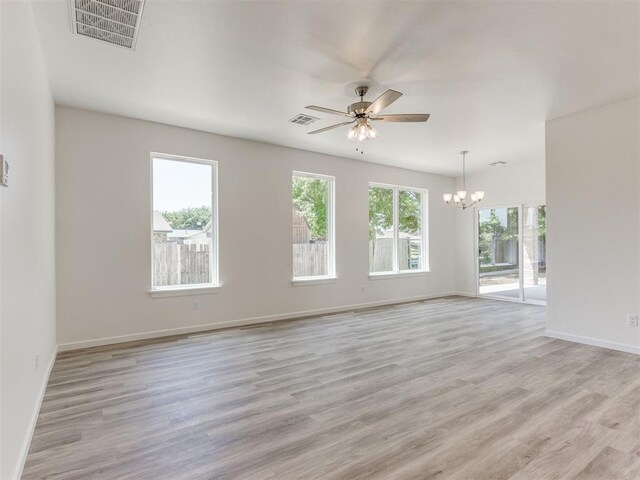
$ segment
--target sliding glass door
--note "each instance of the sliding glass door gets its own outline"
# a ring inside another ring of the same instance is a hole
[[[519,207],[509,207],[507,208],[496,208],[479,210],[478,227],[479,276],[478,281],[479,294],[520,299],[519,219]]]
[[[546,212],[544,206],[528,206],[519,206],[490,208],[478,210],[477,236],[478,268],[478,295],[543,304],[546,300],[546,275],[545,246],[546,233],[545,226]]]

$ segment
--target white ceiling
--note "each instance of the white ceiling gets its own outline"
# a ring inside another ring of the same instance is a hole
[[[67,0],[34,1],[35,12],[54,97],[58,103],[315,151],[438,173],[457,174],[460,170],[460,150],[469,149],[469,170],[479,169],[497,160],[511,162],[544,159],[544,120],[640,94],[639,1],[510,1],[421,2],[379,1],[169,1],[147,0],[135,53],[71,33]],[[340,122],[340,118],[304,110],[305,105],[314,104],[343,110],[356,99],[353,88],[364,79],[371,85],[370,100],[390,87],[405,93],[386,113],[431,113],[427,124],[380,124],[378,139],[360,144],[347,140],[346,128],[311,137],[305,132]],[[309,128],[287,122],[302,111],[322,118]],[[364,146],[364,156],[354,150]]]

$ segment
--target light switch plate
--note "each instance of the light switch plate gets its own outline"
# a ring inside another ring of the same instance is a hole
[[[0,155],[0,185],[3,186],[8,187],[9,185],[9,165],[7,161],[5,160],[3,155]]]

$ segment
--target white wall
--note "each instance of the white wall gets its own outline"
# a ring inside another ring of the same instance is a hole
[[[0,479],[17,479],[25,456],[56,345],[55,320],[54,175],[54,110],[30,4],[25,1],[2,1],[0,5],[1,31],[0,151],[10,162],[11,183],[9,188],[0,187],[0,375],[1,394],[0,423]],[[39,354],[39,369],[35,368],[35,353]]]
[[[58,341],[65,348],[91,344],[94,340],[168,330],[185,331],[203,326],[254,318],[304,313],[324,309],[406,299],[454,291],[453,246],[451,241],[454,231],[452,210],[440,201],[442,193],[452,189],[454,179],[314,153],[76,109],[56,107],[56,172],[58,327]],[[217,160],[219,165],[220,275],[223,286],[219,293],[194,297],[150,298],[150,276],[150,159],[151,151]],[[368,276],[368,181],[386,182],[429,189],[431,273],[422,276],[369,281]],[[336,176],[337,283],[331,285],[291,286],[291,174],[292,169]],[[199,311],[192,310],[192,301],[199,301]]]
[[[471,192],[479,190],[485,191],[485,197],[479,206],[481,208],[508,206],[522,204],[545,204],[545,170],[544,157],[535,162],[508,163],[502,166],[491,167],[467,177],[467,191]],[[476,294],[476,280],[475,235],[476,209],[471,208],[464,211],[456,209],[456,267],[455,274],[457,291],[469,294]],[[456,184],[459,188],[462,184],[462,178],[456,178]]]
[[[548,316],[547,329],[555,335],[640,352],[640,328],[627,326],[627,313],[640,312],[640,99],[634,99],[560,118],[546,123],[546,152],[547,204]]]

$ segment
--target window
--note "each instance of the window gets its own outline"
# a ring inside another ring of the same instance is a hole
[[[331,278],[335,277],[334,249],[334,177],[298,172],[293,172],[292,179],[292,235],[293,280],[310,280]]]
[[[427,190],[378,184],[370,184],[369,191],[369,257],[370,271],[371,275],[399,273],[428,270],[426,240],[426,212]]]
[[[152,290],[171,290],[201,287],[214,287],[218,285],[217,253],[218,237],[216,162],[212,161],[157,154],[152,155]]]

